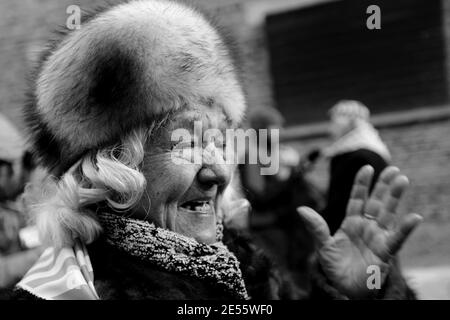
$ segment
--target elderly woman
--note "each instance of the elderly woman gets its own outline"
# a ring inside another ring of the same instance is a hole
[[[67,34],[52,44],[37,70],[32,100],[26,111],[36,153],[56,178],[47,182],[40,194],[30,193],[26,196],[35,201],[32,208],[42,239],[49,247],[12,291],[2,293],[5,298],[26,299],[243,299],[298,297],[303,298],[389,298],[394,286],[398,297],[407,298],[407,292],[395,282],[398,276],[390,270],[390,259],[421,219],[415,215],[407,215],[395,225],[397,204],[408,181],[395,169],[389,169],[382,175],[371,199],[365,199],[373,170],[369,167],[363,168],[356,179],[347,217],[340,231],[332,238],[323,219],[314,211],[304,207],[300,211],[317,243],[317,261],[312,268],[322,275],[321,280],[314,276],[307,288],[295,288],[283,281],[267,259],[248,240],[223,229],[221,221],[227,210],[234,209],[226,194],[234,166],[223,161],[221,132],[238,126],[245,111],[244,97],[228,47],[215,27],[197,11],[177,3],[161,1],[132,1],[95,13],[77,30]],[[181,127],[192,132],[192,141],[172,139],[172,133]],[[193,121],[200,121],[204,129],[216,129],[207,139],[194,132]],[[379,268],[379,285],[368,285],[369,268]]]

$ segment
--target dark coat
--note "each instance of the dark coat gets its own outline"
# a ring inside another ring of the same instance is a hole
[[[232,297],[213,284],[186,276],[165,271],[148,264],[138,259],[127,255],[111,247],[99,239],[97,242],[88,248],[95,273],[95,287],[101,299],[133,299],[170,300],[174,299],[187,300],[201,299],[224,300],[232,299]],[[268,258],[246,237],[233,232],[226,232],[224,243],[235,253],[239,260],[249,295],[255,300],[270,299],[339,299],[345,298],[331,286],[327,282],[319,270],[310,276],[311,282],[309,288],[299,288],[286,276],[282,276]],[[415,296],[409,289],[401,276],[393,271],[379,296],[381,298],[404,299],[411,299]],[[25,291],[18,289],[2,289],[0,293],[0,299],[28,300],[37,298]]]
[[[388,165],[387,161],[376,153],[366,149],[360,149],[355,151],[339,154],[331,158],[330,167],[330,178],[327,203],[326,207],[321,213],[325,220],[329,225],[331,234],[334,234],[339,228],[346,215],[346,210],[355,178],[358,171],[365,165],[371,165],[374,169],[374,176],[370,190],[372,190],[375,181],[377,181],[379,175]]]

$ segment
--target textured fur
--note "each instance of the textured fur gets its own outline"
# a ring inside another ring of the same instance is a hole
[[[61,173],[86,151],[107,145],[137,127],[149,125],[156,117],[183,108],[193,108],[204,106],[222,109],[231,122],[238,123],[242,118],[245,108],[245,99],[230,52],[218,30],[198,11],[175,2],[155,0],[137,0],[114,6],[85,20],[80,29],[63,35],[62,40],[51,43],[41,62],[34,80],[30,101],[25,110],[26,117],[31,133],[35,150],[45,165]]]

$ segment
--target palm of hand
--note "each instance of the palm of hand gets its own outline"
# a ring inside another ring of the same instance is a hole
[[[402,221],[397,221],[396,214],[398,204],[409,182],[405,176],[399,175],[398,168],[390,167],[383,171],[369,199],[367,199],[368,191],[373,174],[373,168],[366,166],[360,170],[356,178],[347,210],[347,215],[343,222],[341,228],[331,237],[327,224],[319,214],[308,208],[301,208],[299,211],[306,222],[318,245],[318,257],[325,274],[340,291],[350,297],[364,298],[374,293],[366,283],[370,274],[369,266],[374,266],[380,270],[380,282],[384,281],[389,270],[388,266],[391,259],[399,249],[410,233],[420,223],[421,217],[414,214],[405,215]]]
[[[319,252],[319,259],[324,270],[332,282],[338,284],[339,289],[344,292],[353,297],[363,297],[369,294],[367,284],[369,266],[379,266],[381,279],[384,279],[388,271],[388,252],[386,248],[386,244],[388,240],[388,235],[376,225],[375,221],[355,216],[346,219],[341,229],[332,237],[330,242],[324,245]]]

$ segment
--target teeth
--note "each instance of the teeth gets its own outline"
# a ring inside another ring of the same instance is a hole
[[[188,210],[202,212],[207,212],[211,210],[211,206],[209,202],[210,201],[194,201],[187,203],[185,206]]]
[[[200,206],[196,206],[195,211],[207,212],[208,211],[210,207],[208,203],[206,202],[202,202],[204,203]]]

